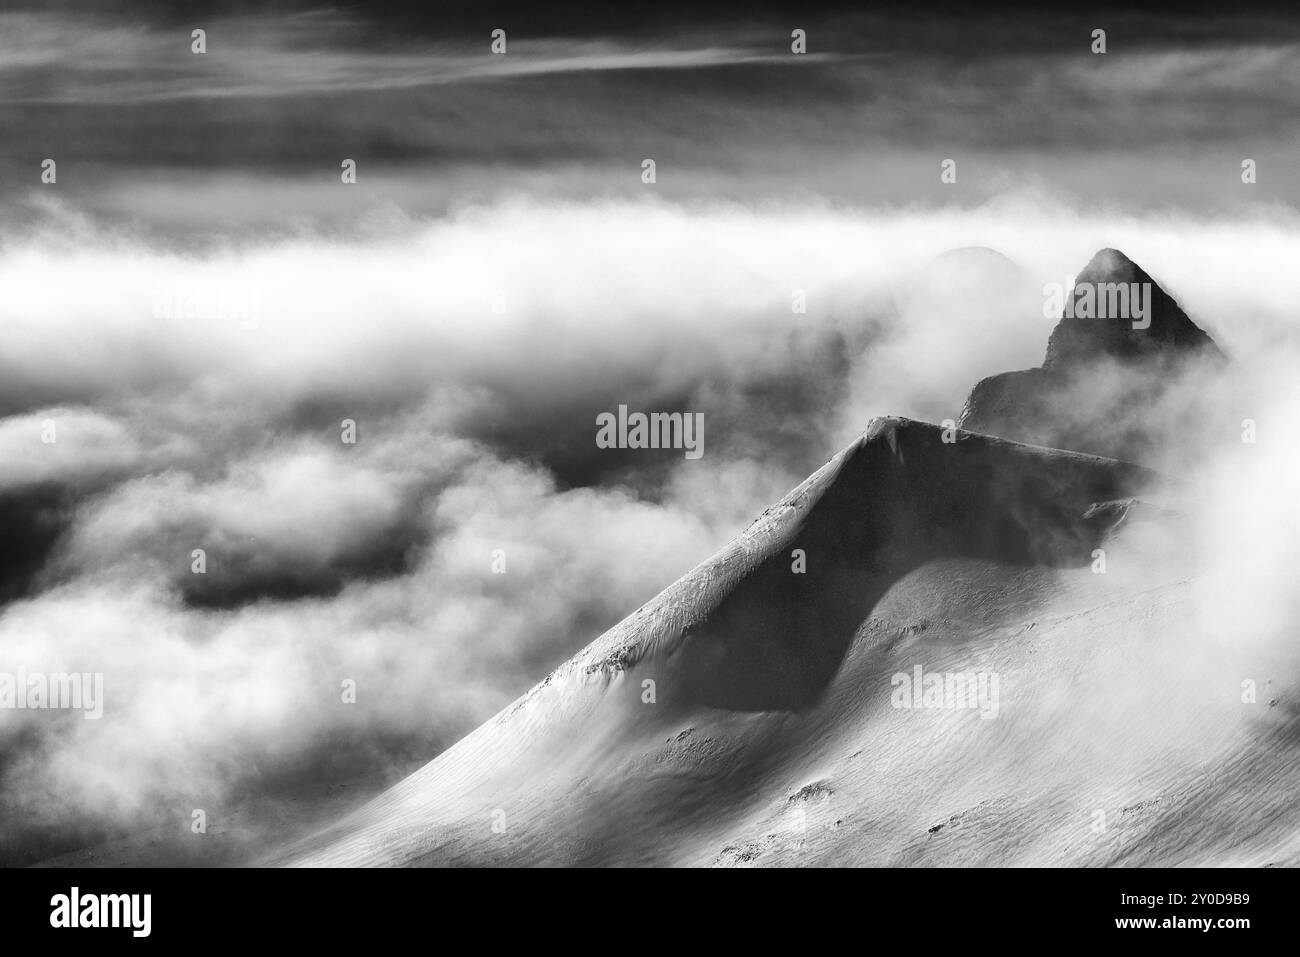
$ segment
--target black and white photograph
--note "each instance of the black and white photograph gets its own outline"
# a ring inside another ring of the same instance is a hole
[[[1257,941],[1248,879],[1300,865],[1300,15],[1296,5],[773,4],[270,0],[7,0],[0,9],[0,862],[6,886],[52,886],[13,920],[76,941],[203,940],[162,895],[190,880],[296,889],[364,868],[617,870],[856,869],[853,887],[950,879],[1007,888],[1120,872],[1103,894],[1059,905],[1111,939]],[[711,896],[744,886],[708,879]]]

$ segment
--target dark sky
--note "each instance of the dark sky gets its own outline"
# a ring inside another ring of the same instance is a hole
[[[1294,164],[1300,108],[1300,21],[1268,7],[1235,7],[1231,19],[1102,11],[1035,13],[1028,7],[821,7],[748,6],[743,12],[705,5],[622,5],[198,3],[95,4],[19,5],[0,16],[0,197],[20,218],[44,157],[58,159],[60,191],[96,214],[162,228],[247,227],[297,216],[314,222],[357,211],[319,208],[343,157],[356,159],[363,175],[349,203],[362,207],[387,202],[435,214],[455,200],[518,190],[584,197],[636,190],[643,157],[657,160],[661,194],[672,198],[813,199],[858,203],[978,203],[1016,186],[1045,185],[1078,198],[1180,208],[1298,202],[1300,177],[1278,175]],[[959,160],[959,190],[941,190],[936,166],[946,157]],[[1239,163],[1248,156],[1260,164],[1259,184],[1247,195],[1240,190]],[[508,54],[492,56],[488,34],[496,26],[508,30]],[[808,56],[791,55],[789,34],[796,26],[808,32]],[[198,25],[207,31],[208,53],[191,54],[189,32]],[[1107,29],[1108,53],[1097,57],[1089,48],[1093,27]]]

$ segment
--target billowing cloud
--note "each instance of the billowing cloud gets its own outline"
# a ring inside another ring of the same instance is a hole
[[[1261,636],[1291,619],[1278,569],[1294,567],[1278,476],[1290,466],[1275,442],[1294,407],[1281,384],[1296,359],[1297,183],[1277,173],[1295,151],[1295,24],[1265,18],[1162,26],[1131,16],[1109,16],[1113,56],[1093,57],[1083,27],[1014,16],[933,23],[836,11],[809,25],[809,55],[794,56],[784,17],[641,11],[631,28],[564,5],[508,10],[509,54],[491,55],[482,12],[418,5],[388,17],[286,4],[260,14],[239,3],[208,3],[202,25],[158,5],[110,3],[0,13],[0,543],[0,671],[103,673],[104,717],[38,710],[0,710],[0,860],[29,861],[111,832],[161,826],[161,844],[181,851],[195,807],[222,815],[255,800],[325,803],[329,789],[360,779],[370,790],[439,751],[714,550],[883,412],[952,420],[980,377],[1037,364],[1053,321],[1042,314],[1043,285],[1063,282],[1102,246],[1118,246],[1147,268],[1236,361],[1236,377],[1188,377],[1166,393],[1167,406],[1205,403],[1260,422],[1262,446],[1223,446],[1190,473],[1215,496],[1203,532],[1214,609],[1218,588],[1251,593]],[[618,408],[703,414],[706,454],[596,447],[595,416]],[[1154,464],[1174,468],[1181,437],[1172,432]],[[1243,157],[1259,161],[1259,183],[1240,182]],[[208,30],[206,54],[189,52],[194,26]],[[957,160],[957,183],[939,182],[940,160]],[[57,182],[39,182],[43,159],[57,160]],[[357,161],[357,183],[341,183],[342,159]],[[641,181],[643,159],[657,161],[656,183]]]
[[[46,521],[26,544],[25,585],[0,612],[0,642],[7,668],[104,673],[104,718],[35,711],[5,713],[4,817],[30,824],[7,835],[10,855],[30,855],[34,833],[172,819],[292,781],[306,787],[363,773],[373,782],[434,754],[717,547],[878,413],[954,418],[969,385],[988,373],[1036,363],[1052,323],[1042,315],[1042,284],[1063,279],[1102,245],[1119,245],[1147,267],[1241,363],[1293,354],[1286,328],[1299,234],[1286,218],[1235,223],[1116,217],[1045,205],[1040,198],[948,213],[623,203],[590,206],[511,200],[351,239],[312,234],[190,255],[83,226],[13,234],[0,261],[8,416],[0,422],[3,491],[16,503],[46,502]],[[595,414],[618,406],[705,413],[706,456],[596,449]],[[944,254],[956,236],[994,248]],[[1256,396],[1261,422],[1281,400]],[[346,680],[356,681],[357,704],[340,700]],[[205,550],[206,572],[194,574],[193,550]]]

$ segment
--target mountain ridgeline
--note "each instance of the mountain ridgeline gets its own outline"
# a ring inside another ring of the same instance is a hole
[[[596,639],[515,702],[414,774],[326,830],[271,855],[273,863],[304,865],[1093,865],[1231,861],[1233,828],[1203,814],[1236,814],[1234,781],[1267,782],[1263,828],[1289,809],[1299,773],[1220,774],[1239,760],[1242,713],[1231,695],[1205,698],[1177,667],[1194,624],[1189,575],[1139,555],[1143,540],[1167,544],[1178,528],[1175,514],[1137,498],[1157,489],[1157,475],[1138,464],[1172,414],[1183,416],[1181,378],[1198,363],[1223,364],[1218,348],[1142,270],[1117,251],[1103,249],[1080,275],[1040,368],[991,376],[972,390],[959,430],[884,416],[720,550]],[[993,697],[978,715],[958,701],[899,696],[897,688],[927,673],[970,681]],[[1133,316],[1097,317],[1083,297],[1089,284],[1148,284]],[[1280,739],[1248,757],[1261,768],[1300,768]],[[1123,839],[1086,839],[1097,808],[1111,808]],[[1196,761],[1186,766],[1168,757],[1171,737],[1197,741]],[[1179,729],[1152,735],[1152,713]],[[1145,539],[1146,518],[1169,523]],[[1102,574],[1107,557],[1122,574]]]

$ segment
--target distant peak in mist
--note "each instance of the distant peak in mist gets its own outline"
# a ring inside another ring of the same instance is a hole
[[[1144,462],[1172,423],[1190,426],[1207,421],[1207,412],[1170,400],[1172,386],[1192,361],[1207,360],[1216,365],[1226,359],[1215,343],[1150,275],[1119,249],[1105,248],[1098,251],[1074,280],[1069,292],[1059,288],[1061,317],[1050,335],[1041,367],[997,374],[975,384],[958,421],[962,428],[1044,446],[1082,451],[1119,459]],[[1044,303],[1044,315],[1050,315],[1051,297]],[[1173,404],[1160,415],[1154,410]]]
[[[1061,319],[1049,338],[1043,369],[1063,368],[1105,357],[1123,360],[1144,359],[1172,351],[1205,350],[1216,356],[1222,355],[1214,342],[1152,277],[1122,251],[1105,247],[1096,253],[1076,278]]]
[[[981,264],[991,266],[1018,269],[1017,264],[1002,252],[987,246],[964,246],[947,250],[935,257],[934,262],[938,264],[951,262],[966,264]]]

